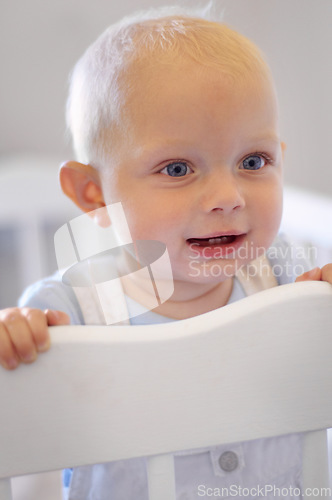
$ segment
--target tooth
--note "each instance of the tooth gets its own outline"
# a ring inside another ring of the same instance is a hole
[[[223,243],[227,242],[230,237],[231,236],[221,236],[218,238],[209,238],[209,242],[211,245],[215,245],[219,243]]]

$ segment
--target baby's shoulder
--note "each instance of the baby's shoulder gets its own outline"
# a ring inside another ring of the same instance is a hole
[[[274,274],[280,285],[295,282],[296,277],[311,269],[315,264],[314,247],[310,244],[294,240],[284,234],[279,234],[278,236],[268,250],[266,255],[271,265]]]
[[[48,309],[59,310],[68,314],[71,319],[71,324],[83,324],[83,317],[77,300],[75,294],[70,286],[63,283],[60,273],[56,271],[53,275],[43,279],[31,285],[27,288],[19,299],[18,304],[19,307],[29,307],[43,310]]]

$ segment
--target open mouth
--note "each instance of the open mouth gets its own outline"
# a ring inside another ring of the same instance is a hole
[[[229,245],[235,242],[241,235],[222,235],[220,236],[208,238],[190,238],[186,241],[190,244],[206,247],[218,246]]]
[[[244,233],[230,234],[214,234],[210,237],[200,238],[190,238],[186,240],[187,244],[190,248],[194,257],[197,258],[212,259],[229,258],[233,258],[235,254],[241,247],[244,243],[247,235]]]

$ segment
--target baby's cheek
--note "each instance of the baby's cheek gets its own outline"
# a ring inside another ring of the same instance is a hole
[[[264,212],[264,216],[266,219],[266,224],[269,229],[277,235],[281,221],[283,208],[283,199],[282,190],[281,186],[277,185],[267,193],[265,200],[264,206],[261,208]]]
[[[136,210],[135,213],[128,213],[127,218],[128,225],[130,230],[131,234],[133,240],[156,240],[163,241],[164,229],[161,219],[152,210],[140,211]]]

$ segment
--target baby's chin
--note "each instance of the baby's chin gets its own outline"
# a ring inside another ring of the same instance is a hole
[[[237,264],[232,262],[228,262],[221,264],[216,261],[201,262],[195,261],[191,261],[191,262],[186,270],[182,269],[180,273],[178,273],[173,269],[173,277],[175,286],[182,287],[205,287],[214,286],[219,283],[223,282],[235,276],[237,269],[241,267],[241,265],[237,266]]]

